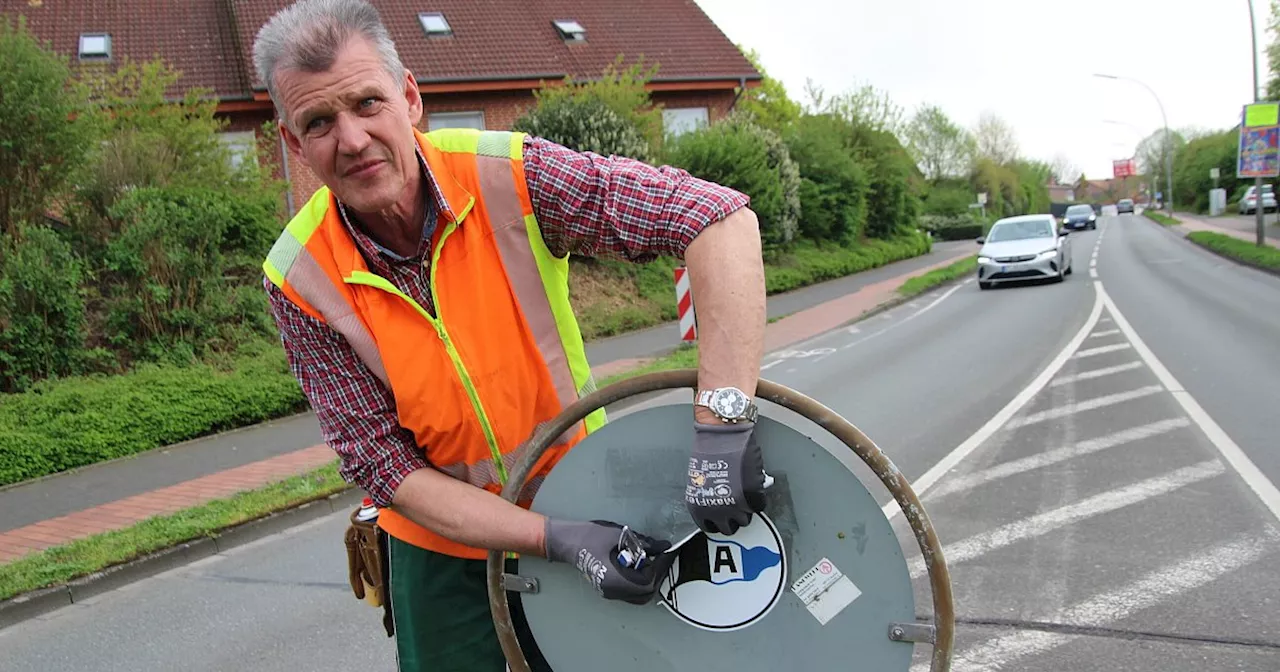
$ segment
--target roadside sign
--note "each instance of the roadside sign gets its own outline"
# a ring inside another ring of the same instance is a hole
[[[978,200],[978,204],[983,205],[987,204],[988,196],[986,192],[980,192],[977,196]]]
[[[1280,177],[1280,102],[1261,102],[1243,106],[1239,138],[1237,160],[1237,178]]]
[[[1220,169],[1215,167],[1210,169],[1210,178],[1215,180],[1219,179],[1220,175]]]

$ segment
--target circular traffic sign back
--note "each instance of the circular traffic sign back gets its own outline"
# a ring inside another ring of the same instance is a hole
[[[532,504],[534,512],[580,520],[606,519],[633,527],[638,532],[678,543],[677,556],[653,603],[641,606],[602,599],[573,566],[528,556],[519,559],[517,574],[538,580],[539,592],[521,594],[524,613],[541,653],[556,672],[644,672],[682,670],[747,672],[784,669],[820,670],[849,668],[851,651],[860,669],[907,672],[914,645],[888,639],[890,624],[915,622],[914,594],[902,546],[876,500],[848,466],[851,455],[836,456],[801,432],[762,414],[755,429],[773,485],[768,490],[766,512],[732,536],[700,534],[685,509],[683,498],[693,434],[689,404],[650,407],[617,417],[575,447],[546,478]]]

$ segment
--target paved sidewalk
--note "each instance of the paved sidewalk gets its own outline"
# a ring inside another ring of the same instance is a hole
[[[1213,221],[1211,218],[1179,212],[1175,212],[1175,218],[1180,220],[1179,228],[1187,232],[1198,231],[1208,231],[1228,235],[1252,243],[1256,241],[1256,233],[1252,231],[1247,231],[1222,225]],[[1280,239],[1267,235],[1264,240],[1271,246],[1280,247]]]
[[[247,490],[251,490],[323,466],[336,458],[327,445],[310,443],[319,435],[313,415],[301,415],[68,473],[0,489],[0,565],[30,553],[92,535],[123,528],[155,515],[168,514]],[[837,298],[813,302],[804,309],[793,295],[787,305],[798,310],[766,327],[765,344],[767,352],[791,345],[849,322],[897,297],[897,289],[909,278],[952,263],[974,253],[967,246],[939,245],[929,265],[910,264],[910,270],[886,278],[883,266],[875,276],[883,278]],[[308,437],[304,447],[231,467],[194,460],[200,451],[217,450],[254,453],[255,440],[281,441],[282,427],[291,428],[296,436]],[[641,365],[652,357],[626,357],[592,367],[599,378]],[[146,477],[157,478],[150,470],[161,471],[162,487],[145,488]],[[831,294],[830,288],[808,291],[807,296],[816,298]],[[94,487],[87,500],[77,488]],[[182,481],[171,476],[182,473]]]

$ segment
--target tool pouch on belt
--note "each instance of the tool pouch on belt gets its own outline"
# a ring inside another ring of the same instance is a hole
[[[346,532],[344,540],[348,557],[350,585],[356,597],[383,609],[383,624],[389,638],[395,634],[389,602],[387,547],[386,533],[377,528],[375,521],[363,521],[356,519],[361,507],[357,507],[350,516],[351,524]]]

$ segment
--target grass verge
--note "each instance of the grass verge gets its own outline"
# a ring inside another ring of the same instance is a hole
[[[603,387],[616,382],[641,375],[674,369],[691,368],[696,368],[698,364],[698,350],[697,345],[686,344],[669,354],[651,361],[646,364],[636,368],[611,375],[599,382],[598,386]]]
[[[342,491],[348,487],[338,474],[336,460],[331,465],[256,490],[244,492],[165,516],[157,516],[122,529],[92,536],[26,556],[0,566],[0,600],[45,587],[62,584],[72,580],[187,541],[212,536],[221,530]]]
[[[951,264],[908,279],[897,291],[902,295],[908,297],[915,296],[941,284],[951,281],[975,271],[977,264],[977,256],[975,255],[960,260]]]
[[[1143,215],[1152,220],[1165,226],[1171,226],[1180,224],[1180,220],[1168,215],[1153,211],[1144,211]]]
[[[1260,247],[1253,243],[1227,235],[1208,231],[1196,231],[1187,235],[1187,239],[1217,254],[1257,268],[1280,274],[1280,249],[1269,246]]]

